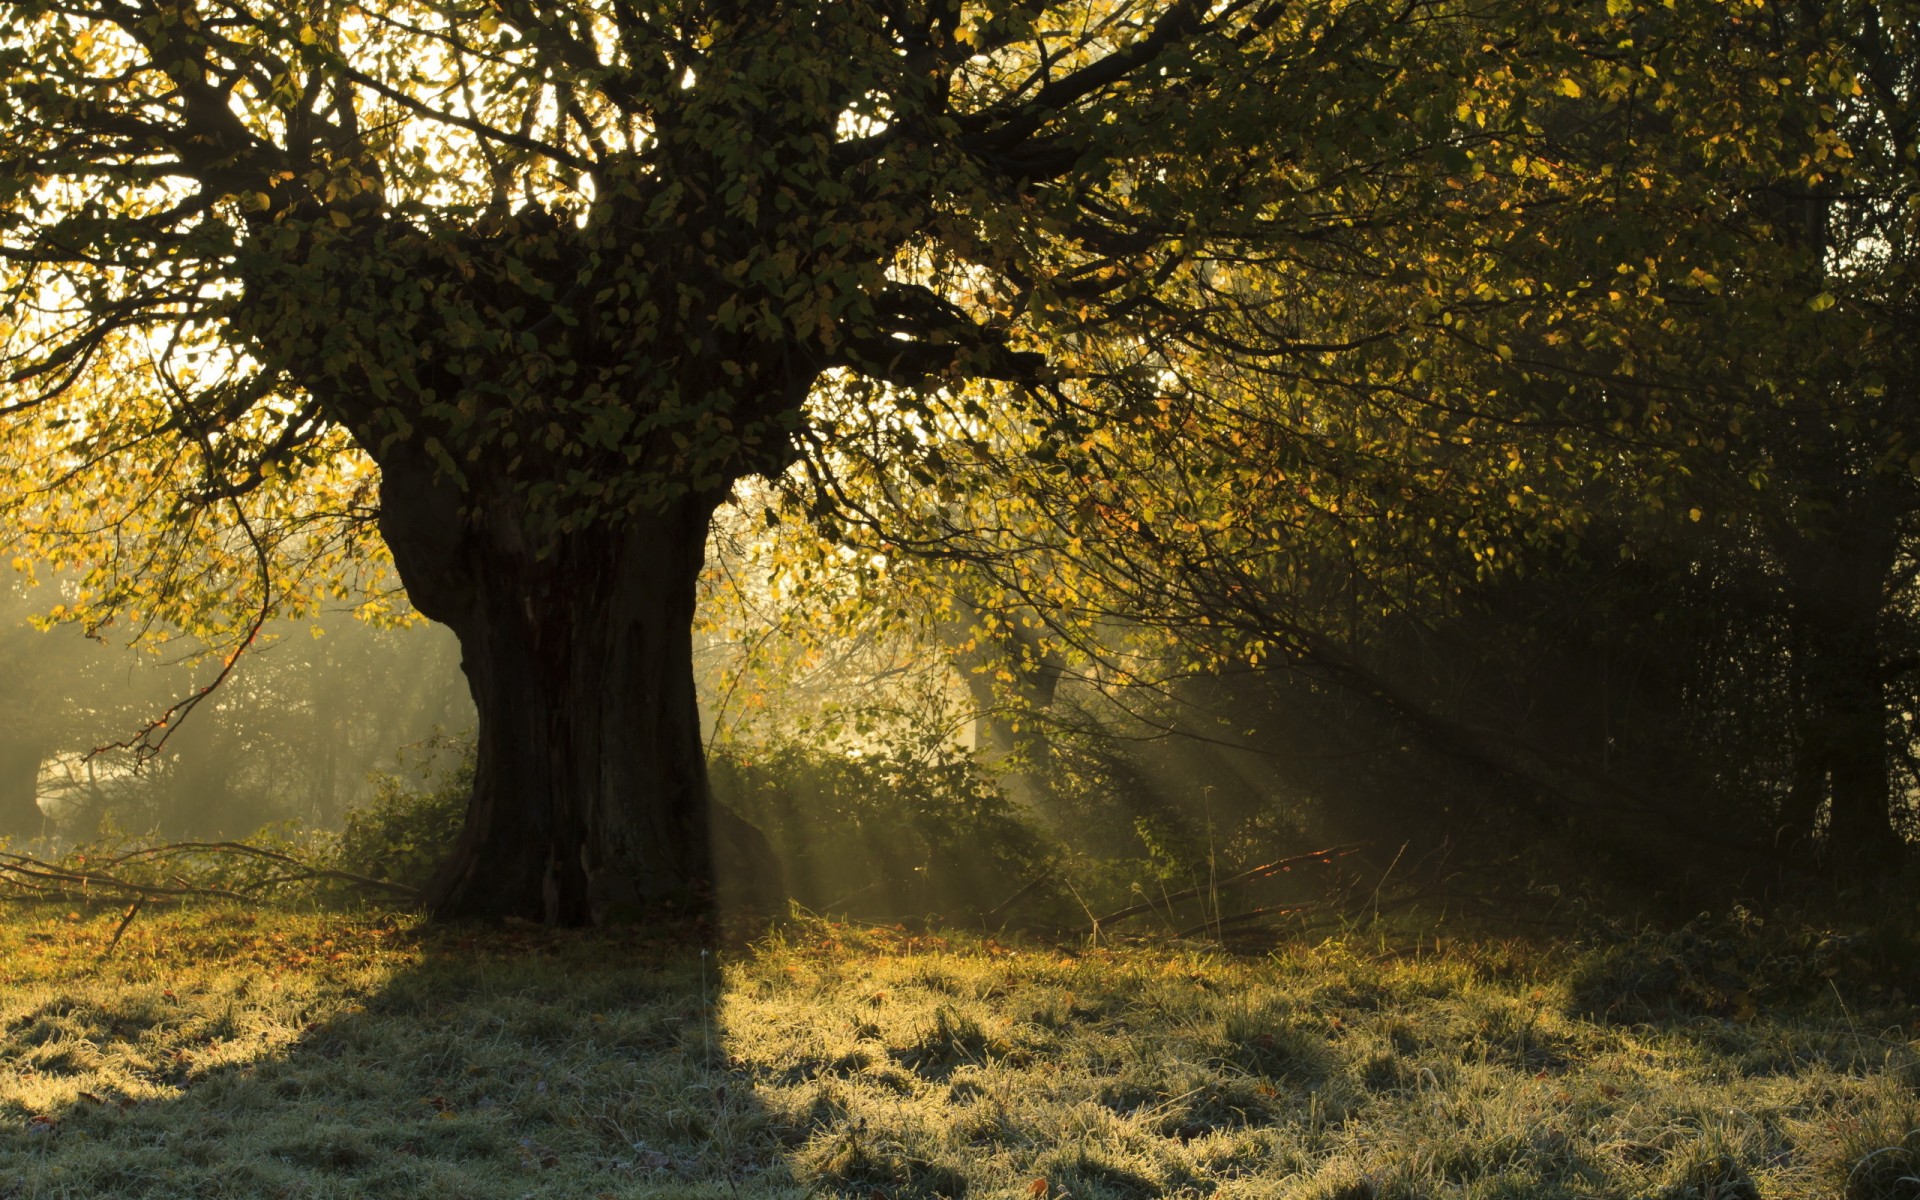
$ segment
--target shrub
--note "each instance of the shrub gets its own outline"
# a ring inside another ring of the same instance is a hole
[[[462,827],[474,777],[474,762],[470,749],[456,766],[422,786],[392,775],[378,777],[373,800],[348,812],[339,839],[338,862],[343,870],[422,888],[450,850]]]
[[[1043,870],[1048,854],[1039,836],[961,748],[911,743],[867,755],[852,755],[788,742],[752,753],[725,747],[711,756],[710,773],[715,797],[765,832],[783,866],[791,894],[803,905],[891,917],[988,910]],[[470,750],[455,768],[423,785],[389,775],[378,780],[374,800],[347,813],[336,861],[344,870],[418,887],[429,879],[459,834],[474,774]]]
[[[1850,1004],[1868,1004],[1920,991],[1920,944],[1905,913],[1896,908],[1872,923],[1817,924],[1790,916],[1767,922],[1738,907],[1726,918],[1705,914],[1676,929],[1649,928],[1599,944],[1576,962],[1569,980],[1575,1012],[1582,1016],[1631,1021],[1677,1012],[1748,1018],[1759,1009],[1784,1003],[1803,1003],[1834,993]]]
[[[754,750],[728,746],[711,757],[710,773],[716,798],[765,831],[785,869],[790,894],[805,906],[884,917],[989,910],[1044,870],[1049,855],[1042,839],[964,750],[929,739],[862,754],[787,742]]]

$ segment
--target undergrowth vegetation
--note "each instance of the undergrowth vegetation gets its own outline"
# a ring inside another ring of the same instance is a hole
[[[0,906],[0,1197],[875,1197],[1226,1198],[1549,1197],[1904,1200],[1920,1195],[1920,1017],[1911,1000],[1912,945],[1731,920],[1581,947],[1365,931],[1248,958],[1193,944],[1035,944],[798,920],[749,945],[719,946],[690,932],[429,928],[395,912],[149,906],[124,929],[122,905],[15,900]],[[1747,968],[1779,972],[1778,979],[1730,988]]]
[[[729,745],[713,756],[710,767],[716,796],[765,832],[784,869],[790,895],[809,908],[867,916],[985,911],[1021,887],[1045,865],[1051,851],[1049,841],[968,752],[944,740],[922,737],[870,754],[822,753],[818,748],[785,742],[754,748]]]

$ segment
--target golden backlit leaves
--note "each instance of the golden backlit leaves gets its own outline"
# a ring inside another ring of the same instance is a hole
[[[849,569],[936,581],[948,550],[993,560],[1006,608],[1057,607],[1067,641],[1109,647],[1117,613],[1155,612],[1139,630],[1219,622],[1221,599],[1255,613],[1332,603],[1301,563],[1333,558],[1367,586],[1342,598],[1345,630],[1498,575],[1525,550],[1569,545],[1596,513],[1583,499],[1599,479],[1633,475],[1632,519],[1702,512],[1682,491],[1699,457],[1751,443],[1768,398],[1731,383],[1710,423],[1681,394],[1709,332],[1822,317],[1830,343],[1871,347],[1868,288],[1845,278],[1789,287],[1725,179],[1786,179],[1807,188],[1901,170],[1854,115],[1874,96],[1873,64],[1841,38],[1739,36],[1778,14],[1766,4],[1534,3],[1471,13],[1355,3],[1304,4],[1170,58],[1179,88],[1129,79],[1036,124],[1084,140],[1068,186],[1018,186],[953,150],[961,120],[1032,99],[1072,71],[1138,41],[1170,7],[1156,0],[964,5],[943,37],[966,53],[913,79],[877,5],[821,6],[816,24],[750,30],[698,5],[661,6],[653,33],[624,26],[623,5],[496,5],[471,14],[423,1],[281,9],[237,4],[226,36],[262,52],[226,91],[231,116],[268,144],[352,108],[358,133],[312,149],[311,162],[236,180],[182,227],[174,250],[95,266],[11,263],[8,292],[69,313],[11,319],[9,366],[47,367],[44,323],[82,319],[116,297],[177,281],[180,308],[145,313],[60,400],[12,413],[3,435],[21,544],[72,569],[63,614],[88,623],[234,622],[266,551],[277,602],[296,612],[382,570],[365,523],[374,475],[360,452],[411,439],[447,478],[526,473],[524,498],[578,524],[632,516],[669,486],[719,488],[753,464],[778,466],[796,424],[840,489],[888,517]],[[232,300],[231,256],[262,220],[312,240],[300,252],[358,253],[375,201],[428,238],[448,285],[424,287],[397,236],[351,289],[317,276],[282,296],[291,315],[352,311],[326,368],[380,393],[382,419],[307,441],[296,460],[223,450],[267,447],[308,398],[275,380],[208,445],[174,392],[257,369],[207,325],[192,330],[218,362],[190,378],[167,316]],[[135,235],[189,188],[136,144],[67,145],[46,130],[108,100],[126,114],[164,110],[179,97],[132,32],[49,7],[17,6],[11,36],[33,39],[43,127],[20,122],[17,152],[71,173],[18,181],[9,208],[49,228],[80,217]],[[971,349],[910,384],[827,370],[807,412],[743,412],[735,401],[766,391],[754,350],[775,345],[838,362],[876,296],[895,283],[920,287],[1050,366],[1031,391],[976,381],[988,351]],[[640,255],[578,297],[536,269],[535,209],[582,230],[622,198],[645,197],[646,234],[689,255],[669,290]],[[588,385],[542,305],[573,321],[604,313],[645,348]],[[521,372],[485,403],[434,394],[422,363],[464,354],[476,379],[504,360]],[[1740,372],[1795,384],[1808,340],[1755,338]],[[181,504],[251,461],[272,473],[236,503]],[[949,123],[903,133],[913,88],[949,88]],[[837,145],[880,142],[864,195],[829,167]],[[170,38],[201,35],[214,5],[152,13]],[[669,142],[713,157],[711,177],[653,154]],[[81,185],[102,164],[120,173],[111,196]],[[1285,655],[1285,641],[1252,637],[1236,654]],[[477,281],[509,297],[492,306],[455,293]],[[1192,594],[1194,567],[1230,594]],[[743,135],[770,113],[779,138]]]
[[[1364,642],[1382,621],[1449,612],[1462,594],[1636,530],[1732,521],[1738,509],[1801,507],[1773,468],[1785,412],[1827,412],[1835,429],[1868,439],[1854,471],[1878,471],[1920,448],[1912,418],[1885,400],[1905,343],[1885,314],[1913,301],[1875,259],[1915,239],[1914,162],[1889,160],[1903,115],[1865,103],[1873,44],[1740,24],[1797,19],[1750,4],[1708,9],[1610,2],[1603,16],[1577,5],[1533,5],[1511,38],[1437,21],[1400,50],[1407,92],[1320,89],[1273,162],[1261,235],[1151,262],[1161,320],[1116,323],[1065,295],[1036,296],[1058,383],[1035,393],[975,386],[907,437],[882,431],[840,473],[859,499],[844,533],[891,564],[893,596],[963,592],[1007,623],[1036,608],[1090,679],[1259,662]],[[1825,263],[1784,238],[1755,195],[1825,185],[1848,171],[1869,217],[1894,233],[1859,237]],[[1368,153],[1356,160],[1342,122],[1366,120]],[[1135,263],[1088,263],[1089,277],[1125,277]],[[1886,28],[1910,37],[1911,10]]]
[[[16,568],[43,579],[42,606],[48,620],[72,623],[111,640],[166,642],[182,632],[214,648],[236,646],[265,605],[275,617],[309,617],[323,605],[351,605],[368,620],[410,620],[371,522],[377,478],[371,463],[337,429],[312,441],[295,460],[258,463],[263,480],[240,498],[216,501],[205,496],[224,481],[216,465],[221,460],[250,463],[247,445],[270,442],[281,429],[287,406],[262,405],[211,438],[182,437],[168,369],[155,347],[129,340],[112,348],[113,369],[0,426],[0,456],[9,484],[0,511]]]

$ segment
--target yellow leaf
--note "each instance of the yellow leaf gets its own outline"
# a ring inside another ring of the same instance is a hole
[[[1580,84],[1570,77],[1559,79],[1558,88],[1561,94],[1571,98],[1580,98],[1583,94],[1583,90]]]
[[[1807,302],[1807,308],[1814,312],[1822,312],[1834,306],[1836,299],[1832,293],[1823,291],[1812,298]]]

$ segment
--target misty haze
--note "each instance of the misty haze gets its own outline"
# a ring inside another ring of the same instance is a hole
[[[12,0],[0,12],[0,1197],[620,1200],[1920,1200],[1920,5],[1914,0],[488,0]]]

